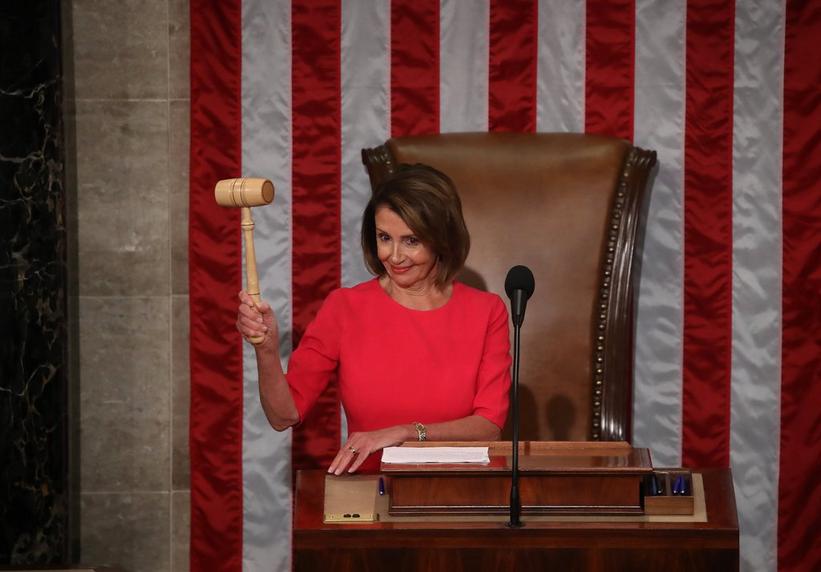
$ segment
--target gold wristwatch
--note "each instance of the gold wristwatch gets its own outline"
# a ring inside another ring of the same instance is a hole
[[[418,441],[425,441],[427,437],[426,432],[426,427],[422,423],[418,422],[413,422],[414,425],[417,432]]]

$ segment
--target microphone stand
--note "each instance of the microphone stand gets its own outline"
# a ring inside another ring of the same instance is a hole
[[[510,520],[507,526],[511,528],[518,528],[522,526],[520,519],[521,505],[519,490],[519,465],[518,461],[519,437],[519,400],[518,396],[519,374],[520,340],[520,336],[522,321],[522,315],[514,317],[513,323],[514,327],[514,341],[512,383],[512,469],[510,501]],[[521,290],[514,290],[514,300],[519,297],[519,308],[524,292]]]

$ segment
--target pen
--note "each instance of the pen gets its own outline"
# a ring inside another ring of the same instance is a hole
[[[380,476],[379,478],[378,485],[378,492],[380,496],[384,495],[385,493],[385,487],[384,478]]]
[[[663,489],[660,483],[656,474],[652,474],[650,480],[650,496],[658,496],[663,494]]]

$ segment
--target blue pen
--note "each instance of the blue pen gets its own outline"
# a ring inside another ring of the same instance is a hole
[[[380,496],[384,495],[385,493],[385,486],[384,479],[383,477],[379,477],[378,486],[378,492]]]
[[[673,485],[673,489],[672,491],[674,495],[680,495],[684,494],[684,480],[682,475],[678,475],[675,480]]]
[[[650,496],[657,496],[661,494],[659,491],[659,486],[658,479],[655,474],[650,475]]]

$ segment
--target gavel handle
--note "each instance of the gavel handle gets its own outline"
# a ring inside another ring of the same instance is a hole
[[[246,290],[258,307],[260,303],[260,295],[259,282],[257,270],[253,235],[254,223],[250,208],[244,206],[241,210],[241,225],[243,232],[245,245],[246,279]],[[254,344],[259,344],[264,340],[264,336],[249,337],[249,341]]]

